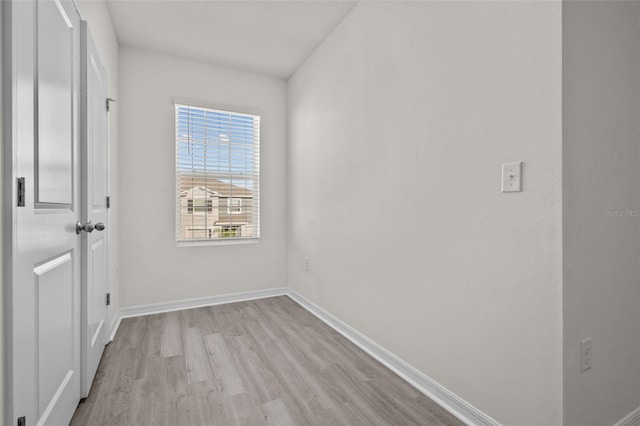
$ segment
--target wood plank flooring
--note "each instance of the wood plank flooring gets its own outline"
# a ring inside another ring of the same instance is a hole
[[[77,407],[71,425],[246,425],[461,425],[458,420],[289,298],[284,296],[135,318],[123,320],[114,341],[106,348],[89,397]]]

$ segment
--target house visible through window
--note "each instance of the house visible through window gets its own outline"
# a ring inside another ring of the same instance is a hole
[[[176,104],[176,238],[178,242],[199,241],[217,241],[233,239],[256,239],[260,237],[259,156],[260,132],[260,117],[256,115],[218,110],[181,104]]]

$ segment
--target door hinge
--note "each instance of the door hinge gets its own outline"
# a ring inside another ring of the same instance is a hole
[[[110,208],[111,206],[110,196],[107,196],[106,199],[106,208]]]
[[[22,417],[18,417],[17,422],[17,426],[26,426],[26,417],[24,416],[20,416]]]
[[[110,297],[110,293],[107,293],[106,296],[106,305],[109,306],[110,306],[111,302]]]
[[[19,177],[21,178],[17,178],[17,206],[20,207],[25,207],[25,178],[23,177]]]
[[[111,98],[107,98],[106,101],[106,111],[109,112],[110,110],[110,103],[112,102],[116,102],[116,100]]]

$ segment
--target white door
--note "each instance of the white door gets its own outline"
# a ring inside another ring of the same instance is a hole
[[[16,0],[7,7],[11,16],[11,101],[10,116],[13,176],[24,179],[24,193],[15,189],[13,195],[10,300],[10,343],[8,379],[10,384],[8,415],[11,425],[66,425],[71,419],[80,397],[81,374],[80,347],[80,237],[76,234],[75,225],[80,218],[79,192],[79,52],[79,17],[70,0]]]
[[[107,135],[107,73],[99,58],[96,48],[85,21],[81,21],[82,78],[82,130],[83,140],[82,147],[83,177],[82,202],[83,206],[82,223],[87,225],[82,233],[83,251],[83,326],[83,363],[82,396],[87,397],[108,337],[107,322],[107,264],[108,260],[107,185],[108,162]]]

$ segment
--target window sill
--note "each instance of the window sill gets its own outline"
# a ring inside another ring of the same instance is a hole
[[[207,240],[182,240],[176,241],[176,247],[181,247],[211,246],[234,245],[245,244],[255,244],[259,243],[260,239],[258,238],[235,238],[233,239]]]

